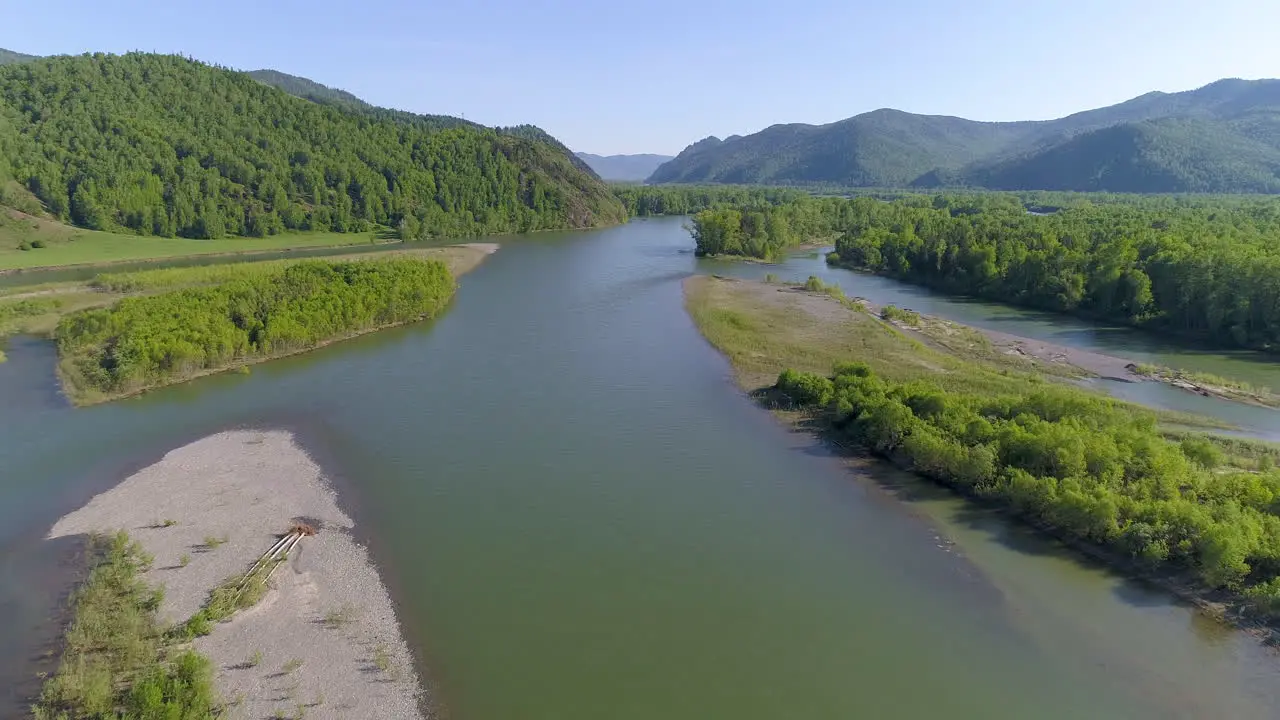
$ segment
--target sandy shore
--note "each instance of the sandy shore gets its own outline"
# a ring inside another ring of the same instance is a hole
[[[195,640],[195,649],[214,661],[219,692],[232,705],[228,717],[258,718],[280,716],[323,718],[421,718],[425,697],[395,616],[393,604],[365,549],[351,537],[352,520],[341,511],[319,468],[286,432],[233,431],[214,435],[178,449],[58,521],[49,533],[49,539],[125,529],[155,556],[154,567],[143,577],[166,588],[160,615],[165,622],[183,622],[201,608],[212,588],[227,578],[245,572],[296,520],[304,519],[320,527],[318,534],[304,539],[270,581],[271,588],[260,603],[217,625],[212,634]]]

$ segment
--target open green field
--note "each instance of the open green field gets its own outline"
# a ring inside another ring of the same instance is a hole
[[[259,238],[236,237],[213,240],[153,237],[86,230],[28,216],[9,214],[0,220],[0,271],[156,259],[195,255],[268,251],[348,245],[364,245],[383,241],[377,232],[353,233],[291,233]]]

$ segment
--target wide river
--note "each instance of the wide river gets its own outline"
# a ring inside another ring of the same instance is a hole
[[[67,549],[40,540],[55,518],[174,446],[232,426],[293,428],[330,474],[382,568],[434,692],[459,720],[789,718],[1280,718],[1280,660],[1248,636],[1222,628],[1164,596],[1089,566],[954,499],[888,470],[851,471],[810,438],[787,432],[734,387],[727,363],[702,340],[682,308],[681,280],[694,272],[828,277],[853,294],[906,305],[1021,334],[1096,345],[1115,353],[1247,371],[1252,381],[1274,376],[1273,368],[1250,357],[1176,352],[1136,333],[1095,328],[993,306],[949,301],[882,279],[827,269],[813,256],[770,267],[698,261],[679,219],[653,219],[597,232],[552,234],[514,240],[464,279],[454,305],[436,321],[379,333],[299,356],[93,408],[70,409],[57,393],[50,344],[17,338],[0,370],[0,662],[0,689],[20,688],[55,605]],[[1265,435],[1278,413],[1244,410],[1235,421]]]

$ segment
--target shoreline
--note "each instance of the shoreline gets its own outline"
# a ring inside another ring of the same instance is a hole
[[[247,372],[250,367],[261,363],[308,353],[335,344],[373,333],[430,319],[424,316],[371,327],[329,338],[309,347],[261,356],[242,358],[222,366],[202,369],[181,377],[171,378],[163,382],[123,392],[111,393],[84,392],[75,388],[64,371],[61,358],[55,368],[60,391],[74,407],[84,407],[142,395],[148,392],[209,376],[229,372]],[[463,248],[479,253],[448,267],[456,281],[479,265],[500,248],[500,244],[476,242],[445,247],[452,248]],[[418,252],[431,252],[430,248]]]
[[[1238,389],[1195,379],[1195,375],[1159,366],[1149,366],[1127,358],[1021,336],[948,320],[935,315],[917,313],[921,322],[915,325],[899,320],[884,320],[899,330],[948,351],[955,352],[955,348],[946,344],[949,335],[976,333],[985,337],[994,349],[1006,355],[1019,357],[1047,372],[1076,371],[1082,376],[1127,383],[1157,382],[1194,394],[1253,406],[1273,409],[1280,408],[1280,396],[1256,391]],[[879,318],[884,306],[860,297],[849,297],[850,301],[862,304],[868,312]],[[899,309],[915,312],[905,307]]]
[[[281,430],[229,430],[180,446],[58,520],[45,539],[83,538],[90,533],[126,530],[156,558],[153,567],[141,577],[151,585],[166,586],[158,617],[165,623],[182,623],[203,607],[211,590],[227,578],[244,572],[296,521],[317,525],[318,534],[304,538],[272,577],[262,600],[213,626],[212,634],[194,639],[191,647],[214,662],[217,688],[232,717],[262,717],[302,710],[314,717],[430,717],[430,699],[416,670],[415,656],[405,641],[390,593],[350,515],[339,506],[334,481],[307,452],[294,432]]]
[[[1175,571],[1161,573],[1144,570],[1136,561],[1096,544],[1064,536],[1042,523],[1025,519],[979,497],[917,475],[904,458],[879,456],[863,448],[849,447],[834,437],[830,426],[819,414],[784,407],[775,399],[774,378],[746,369],[741,355],[718,346],[707,336],[695,313],[690,312],[695,326],[703,337],[729,363],[736,386],[789,431],[807,434],[831,448],[833,453],[849,466],[877,463],[907,474],[917,481],[940,489],[995,514],[1007,522],[1018,524],[1059,545],[1081,559],[1099,563],[1118,577],[1146,584],[1168,594],[1175,601],[1192,607],[1199,613],[1256,638],[1269,645],[1280,644],[1280,620],[1249,616],[1249,609],[1242,595],[1230,591],[1198,588],[1185,574]],[[837,316],[836,309],[848,312],[864,312],[900,331],[913,330],[909,335],[920,341],[930,341],[929,336],[902,323],[882,320],[861,298],[850,298],[844,301],[821,293],[798,290],[793,292],[812,298],[813,303],[803,306],[819,322],[828,322]],[[690,307],[692,287],[701,282],[723,282],[754,287],[773,293],[789,290],[761,282],[700,276],[685,279],[683,290],[686,308]],[[862,302],[864,310],[850,309],[845,302]]]
[[[1194,374],[1184,377],[1185,373],[1158,366],[1147,366],[1134,360],[1121,357],[950,321],[933,315],[920,314],[921,320],[928,323],[929,327],[912,326],[902,321],[888,321],[896,327],[931,342],[938,342],[938,332],[945,334],[954,331],[978,333],[986,337],[993,347],[1006,354],[1021,356],[1034,364],[1038,362],[1052,368],[1075,368],[1087,375],[1106,380],[1130,383],[1157,382],[1194,394],[1254,406],[1274,409],[1280,406],[1280,398],[1262,393],[1235,389],[1228,386],[1193,380]],[[860,298],[853,299],[864,304],[871,313],[879,315],[882,307]],[[1144,372],[1146,366],[1154,369]]]
[[[1147,326],[1125,324],[1115,320],[1086,313],[1058,312],[1019,305],[999,300],[950,292],[927,285],[907,281],[889,274],[882,274],[845,262],[828,263],[828,267],[841,269],[860,274],[884,278],[920,288],[945,299],[969,301],[1010,308],[1070,320],[1108,324],[1147,335],[1158,340],[1175,341],[1182,349],[1194,351],[1243,352],[1256,354],[1260,357],[1270,357],[1265,350],[1249,347],[1216,346],[1200,335],[1160,331]],[[1122,377],[1106,378],[1124,381],[1157,381],[1193,393],[1246,404],[1270,408],[1280,408],[1280,391],[1262,392],[1206,382],[1187,382],[1183,375],[1193,376],[1197,374],[1156,365],[1151,372],[1142,372],[1143,363],[1125,359],[1125,364],[1135,366],[1126,370],[1128,375],[1138,380],[1127,380]],[[965,325],[981,333],[1004,337],[1005,333]],[[1093,352],[1074,348],[1074,352],[1091,353]],[[1107,358],[1120,359],[1100,353],[1093,353]],[[929,316],[943,322],[949,322],[935,316]],[[1024,338],[1018,338],[1030,342],[1041,342]]]

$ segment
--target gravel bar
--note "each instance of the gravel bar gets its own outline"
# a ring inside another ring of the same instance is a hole
[[[193,644],[215,663],[219,692],[231,705],[229,717],[388,718],[424,718],[421,708],[427,705],[408,647],[399,630],[392,602],[366,550],[349,534],[354,522],[341,511],[319,468],[286,431],[232,431],[213,435],[175,450],[58,521],[49,533],[49,539],[125,529],[155,557],[154,567],[144,577],[166,589],[160,615],[164,622],[182,622],[199,610],[216,584],[246,571],[297,520],[304,519],[320,527],[317,535],[305,538],[270,579],[271,589],[258,605],[239,612]]]

